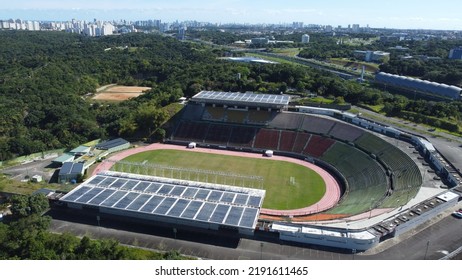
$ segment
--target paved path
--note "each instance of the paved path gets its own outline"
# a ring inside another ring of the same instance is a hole
[[[139,147],[123,151],[112,156],[108,160],[103,162],[96,167],[92,175],[95,175],[103,171],[109,170],[115,162],[134,154],[147,151],[158,150],[186,150],[194,152],[218,154],[224,155],[245,157],[254,158],[263,158],[269,160],[276,160],[294,163],[301,165],[313,170],[322,177],[326,185],[326,192],[319,202],[311,206],[299,209],[285,210],[261,209],[261,213],[264,214],[282,216],[296,216],[312,214],[329,209],[336,205],[340,199],[341,195],[340,186],[333,176],[323,169],[311,163],[302,160],[286,157],[278,156],[268,157],[264,157],[260,154],[254,153],[239,152],[235,151],[200,148],[188,149],[182,146],[155,143],[148,146]]]

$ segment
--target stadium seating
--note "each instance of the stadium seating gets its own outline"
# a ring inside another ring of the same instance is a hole
[[[211,124],[205,137],[205,141],[206,143],[213,144],[226,145],[228,142],[232,131],[232,127],[230,126],[223,125],[219,124]]]
[[[298,132],[296,137],[294,145],[292,149],[292,152],[301,154],[303,151],[311,136],[311,134],[306,133],[302,132]]]
[[[287,130],[298,130],[303,122],[305,116],[302,114],[286,112],[282,112],[275,115],[275,117],[269,122],[268,127],[273,128]]]
[[[292,150],[294,146],[297,135],[297,133],[292,131],[286,131],[282,130],[281,133],[280,141],[278,150],[288,152],[292,152]]]
[[[229,139],[228,145],[230,146],[237,147],[252,147],[256,132],[256,130],[254,127],[240,126],[233,126],[231,135]]]
[[[388,183],[386,175],[384,171],[378,163],[365,153],[341,142],[337,142],[320,158],[336,168],[345,178],[348,184],[348,191],[336,207],[328,211],[328,213],[335,214],[345,214],[352,215],[361,213],[369,210],[380,202],[384,198],[388,191]]]
[[[307,132],[318,134],[322,134],[327,135],[330,130],[331,130],[335,123],[335,121],[330,119],[314,116],[309,115],[305,115],[305,116],[301,129]]]
[[[225,109],[222,107],[205,107],[204,112],[202,118],[203,120],[218,121],[223,121],[225,117]]]
[[[337,122],[333,127],[329,133],[329,135],[337,139],[344,141],[352,142],[361,136],[364,132],[362,129],[355,127],[351,125],[339,122]]]
[[[251,110],[253,111],[249,111],[247,122],[249,124],[262,125],[266,125],[271,119],[273,115],[273,113],[265,110],[256,111],[258,110]]]
[[[278,149],[279,141],[279,135],[280,137],[279,130],[260,129],[257,133],[255,140],[254,148],[263,149],[277,150]]]
[[[316,135],[312,135],[310,139],[302,153],[306,155],[309,155],[318,158],[322,156],[335,142],[335,140],[334,140]]]
[[[237,110],[228,109],[227,111],[226,109],[226,114],[225,118],[226,122],[231,123],[243,124],[246,123],[247,119],[248,112],[247,111],[243,111]]]

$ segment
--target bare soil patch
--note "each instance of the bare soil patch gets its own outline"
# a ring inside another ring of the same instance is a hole
[[[142,95],[146,91],[152,89],[149,87],[127,86],[114,86],[106,88],[102,91],[97,93],[92,99],[94,100],[109,101],[122,101]]]

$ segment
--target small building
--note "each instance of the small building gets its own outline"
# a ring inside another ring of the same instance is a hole
[[[77,182],[84,174],[84,163],[79,162],[77,163],[69,162],[65,162],[61,168],[58,175],[58,179],[60,183],[75,182]]]
[[[65,153],[55,159],[51,162],[57,166],[61,166],[66,162],[73,162],[75,158],[75,156],[73,154]]]
[[[357,50],[352,54],[358,59],[359,59],[363,60],[367,62],[384,62],[388,61],[390,57],[390,53],[381,51],[363,51]]]
[[[302,42],[304,44],[306,44],[310,42],[310,36],[307,34],[306,34],[302,35],[301,43]]]
[[[126,149],[130,147],[130,143],[126,140],[121,138],[116,138],[118,139],[115,139],[103,142],[96,145],[95,148],[99,150],[104,150],[108,153],[107,154],[118,151]]]
[[[450,50],[448,58],[450,59],[454,59],[461,60],[462,58],[462,47],[456,47],[458,48],[454,48]]]
[[[86,154],[90,152],[91,148],[92,147],[84,146],[80,146],[70,151],[69,153],[74,155],[75,156],[81,156]]]

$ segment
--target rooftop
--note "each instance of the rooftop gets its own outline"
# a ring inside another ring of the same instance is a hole
[[[190,99],[193,101],[203,103],[209,103],[230,105],[251,106],[265,106],[276,107],[280,108],[288,105],[290,100],[290,96],[284,95],[264,94],[260,94],[248,92],[249,93],[227,92],[206,91],[202,91],[197,94]]]

